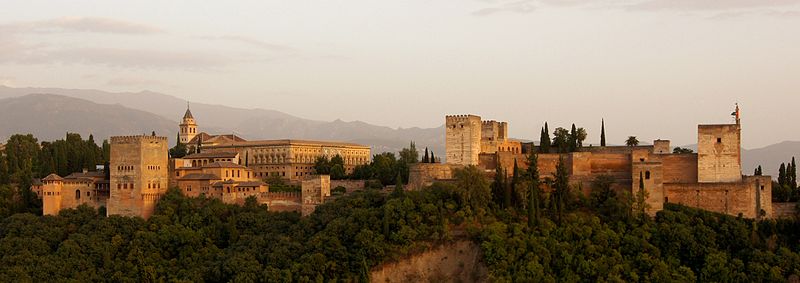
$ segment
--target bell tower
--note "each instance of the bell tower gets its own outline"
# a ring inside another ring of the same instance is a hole
[[[180,130],[179,134],[181,143],[186,144],[194,138],[197,134],[197,125],[195,121],[189,108],[189,105],[187,101],[187,109],[182,119],[182,123],[179,126]]]

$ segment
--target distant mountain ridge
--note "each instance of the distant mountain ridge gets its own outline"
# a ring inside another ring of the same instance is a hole
[[[196,103],[192,103],[191,108],[201,130],[214,134],[233,133],[248,139],[301,139],[330,140],[359,143],[372,146],[374,154],[386,151],[397,152],[414,140],[421,152],[426,146],[438,153],[444,153],[444,127],[424,129],[420,128],[394,129],[389,127],[377,126],[358,121],[346,122],[339,120],[328,122],[300,118],[279,111],[262,109],[243,109],[225,106]],[[0,86],[0,98],[17,98],[31,94],[52,94],[85,100],[97,106],[102,105],[117,106],[151,113],[166,121],[172,121],[172,128],[163,128],[159,124],[159,134],[167,136],[173,144],[178,128],[178,121],[186,109],[186,101],[175,97],[150,91],[113,93],[96,90],[84,90],[49,88],[13,88]],[[8,133],[0,129],[0,138],[17,132]],[[40,131],[47,137],[53,137],[54,133]],[[64,130],[53,129],[49,131],[58,131],[58,135],[63,135]],[[19,126],[16,130],[24,130],[29,128]],[[34,123],[29,123],[30,128],[38,126]],[[37,121],[42,124],[48,121]]]

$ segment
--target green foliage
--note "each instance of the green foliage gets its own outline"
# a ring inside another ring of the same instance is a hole
[[[571,136],[568,130],[563,128],[559,127],[554,130],[554,135],[552,143],[552,146],[556,148],[559,153],[565,153],[570,151],[571,145]]]
[[[686,148],[677,147],[673,149],[673,154],[689,154],[693,153],[693,150]]]
[[[549,153],[550,151],[551,145],[551,141],[549,131],[548,123],[546,122],[545,121],[545,125],[542,129],[540,139],[540,148],[541,152],[545,153]]]
[[[300,192],[302,187],[298,185],[294,185],[287,183],[285,179],[278,175],[275,175],[264,178],[264,182],[269,185],[269,191],[274,192]]]
[[[634,147],[639,145],[639,141],[636,136],[629,136],[625,143],[627,145],[625,146]]]
[[[186,145],[180,142],[180,134],[178,134],[176,138],[176,144],[173,148],[169,149],[169,156],[172,158],[181,158],[187,155],[188,153],[188,149]]]
[[[605,147],[606,145],[606,139],[604,123],[604,119],[602,119],[601,122],[601,133],[600,142],[600,146]]]
[[[95,282],[99,281],[130,282],[361,282],[370,276],[368,270],[386,261],[399,259],[414,251],[422,250],[427,244],[452,238],[448,228],[451,219],[460,219],[471,216],[460,203],[456,190],[452,186],[436,185],[430,189],[405,193],[403,198],[389,198],[375,191],[359,192],[322,205],[310,217],[300,218],[299,214],[267,212],[265,206],[258,206],[252,198],[244,206],[227,205],[216,199],[184,197],[178,190],[171,190],[159,201],[155,214],[148,220],[114,216],[106,218],[87,206],[62,211],[58,216],[36,216],[29,214],[17,214],[0,221],[0,282]]]

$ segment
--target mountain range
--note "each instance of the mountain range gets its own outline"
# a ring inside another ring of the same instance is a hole
[[[15,88],[0,86],[0,121],[15,121],[0,125],[0,138],[4,139],[14,133],[34,133],[39,139],[50,140],[63,137],[66,131],[79,133],[83,135],[94,134],[97,141],[113,135],[148,133],[154,131],[169,138],[172,144],[178,131],[178,124],[187,106],[186,101],[176,97],[149,91],[116,93],[93,90],[46,88]],[[373,125],[359,121],[347,122],[340,120],[328,122],[301,118],[278,111],[263,109],[244,109],[218,105],[191,103],[191,110],[200,130],[213,134],[235,134],[249,140],[266,139],[301,139],[341,141],[370,145],[374,153],[387,152],[396,152],[414,141],[420,151],[427,147],[438,153],[444,153],[444,128],[393,128]],[[117,121],[114,117],[129,117],[123,121]]]
[[[186,101],[177,97],[149,91],[116,93],[94,90],[47,88],[15,88],[0,86],[0,139],[4,140],[14,133],[31,133],[41,140],[53,140],[63,138],[66,132],[75,132],[86,136],[92,133],[98,142],[113,135],[148,134],[154,131],[169,138],[171,143],[175,142],[179,121],[186,108]],[[347,122],[338,120],[328,122],[301,118],[275,110],[261,109],[244,109],[212,104],[192,103],[191,109],[200,129],[211,134],[222,134],[233,133],[250,140],[261,139],[299,139],[332,140],[370,145],[374,153],[399,151],[413,140],[420,151],[427,147],[444,157],[444,126],[436,128],[393,128],[368,124],[360,121]],[[780,163],[790,161],[793,155],[800,157],[800,141],[787,141],[760,148],[742,150],[743,172],[750,175],[760,164],[766,174],[776,176]],[[696,150],[696,146],[684,146]]]

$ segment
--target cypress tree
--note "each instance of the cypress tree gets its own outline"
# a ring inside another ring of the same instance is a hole
[[[506,208],[510,208],[513,206],[512,201],[513,190],[515,189],[516,184],[518,180],[518,168],[516,158],[514,161],[514,165],[512,173],[512,178],[510,184],[507,185],[504,189],[504,204]]]
[[[569,152],[575,152],[578,147],[578,143],[577,130],[575,124],[573,123],[571,127],[569,138],[568,142]]]
[[[779,172],[778,181],[779,185],[782,187],[786,185],[786,165],[783,163],[782,163],[779,168]]]
[[[528,157],[528,176],[530,179],[530,186],[528,194],[529,199],[528,202],[528,224],[530,228],[538,224],[540,206],[539,201],[539,180],[538,161],[538,157],[535,152],[531,152]]]
[[[549,131],[549,127],[547,122],[545,122],[545,124],[542,136],[540,140],[540,143],[542,151],[546,153],[549,152],[552,144],[552,141],[550,137]]]
[[[425,149],[425,152],[422,163],[430,163],[429,152],[427,146]]]
[[[504,204],[505,180],[505,174],[501,166],[498,164],[496,167],[494,180],[492,184],[492,198],[495,203],[501,206],[505,205]]]
[[[604,124],[604,119],[602,119],[601,122],[601,140],[600,142],[602,147],[605,147],[606,145],[606,140]]]
[[[430,162],[431,163],[436,163],[436,159],[433,151],[431,151]]]
[[[792,169],[790,170],[788,174],[789,178],[790,178],[789,183],[792,189],[796,189],[797,187],[797,181],[796,177],[797,173],[797,169],[795,159],[795,157],[792,157],[791,166]]]
[[[761,176],[763,175],[763,170],[760,164],[757,169],[758,171],[758,175]]]
[[[392,194],[393,197],[398,197],[403,196],[404,193],[403,180],[401,176],[402,175],[398,173],[398,174],[395,181],[395,186],[394,190]]]

